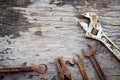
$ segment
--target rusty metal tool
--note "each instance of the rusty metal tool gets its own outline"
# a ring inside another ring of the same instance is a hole
[[[89,49],[91,50],[87,51],[83,49],[82,50],[82,51],[84,55],[85,56],[89,58],[94,66],[96,71],[97,71],[98,75],[99,76],[101,80],[108,80],[103,71],[98,63],[96,58],[94,54],[96,50],[96,49],[92,44],[88,44],[88,46],[91,48]]]
[[[82,55],[78,55],[80,54],[76,55],[78,56],[78,61],[74,59],[73,60],[74,63],[78,65],[79,68],[83,78],[83,80],[89,80],[85,70],[83,65],[82,62]]]
[[[112,52],[114,56],[116,56],[117,59],[120,60],[120,49],[111,39],[110,41],[110,37],[109,39],[106,34],[104,32],[101,25],[99,17],[96,13],[91,12],[88,12],[81,14],[83,16],[89,19],[90,19],[90,23],[87,23],[79,21],[80,24],[85,31],[86,32],[85,37],[97,40],[101,42]]]
[[[39,65],[35,64],[37,65],[23,67],[16,67],[4,68],[0,68],[0,73],[9,73],[22,72],[26,72],[33,71],[38,73],[43,74],[47,72],[48,68],[46,64],[37,64]]]
[[[65,62],[62,57],[58,58],[56,60],[56,65],[58,72],[58,74],[60,78],[60,80],[73,80],[73,79],[66,66]]]

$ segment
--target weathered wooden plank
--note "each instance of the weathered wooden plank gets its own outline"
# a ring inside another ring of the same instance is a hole
[[[55,4],[49,5],[49,0],[38,0],[25,8],[21,7],[13,7],[14,10],[18,10],[26,17],[28,22],[33,24],[31,28],[30,26],[27,31],[20,31],[20,36],[16,38],[7,37],[0,37],[0,67],[5,67],[20,66],[24,65],[22,64],[26,62],[28,63],[25,65],[29,65],[41,63],[45,63],[48,65],[49,69],[47,74],[40,75],[36,73],[32,72],[28,73],[8,74],[4,76],[5,77],[1,80],[14,80],[12,79],[21,80],[39,80],[44,77],[48,79],[49,80],[55,75],[57,75],[57,71],[55,65],[55,59],[58,57],[62,56],[66,60],[68,60],[73,63],[71,58],[77,58],[76,53],[82,54],[81,49],[83,48],[88,49],[87,44],[87,43],[91,43],[95,44],[96,48],[97,48],[96,55],[99,63],[104,72],[108,78],[110,80],[119,80],[120,78],[120,67],[119,63],[112,54],[104,45],[97,41],[85,38],[84,37],[85,32],[84,31],[78,23],[78,20],[83,21],[84,21],[81,17],[80,19],[75,16],[76,12],[76,11],[82,13],[88,11],[92,11],[98,13],[99,13],[100,16],[103,29],[110,39],[113,40],[118,47],[120,47],[120,27],[119,29],[120,21],[120,15],[119,9],[120,6],[118,2],[110,0],[106,7],[97,7],[97,2],[95,2],[94,7],[90,5],[81,5],[73,6],[69,4],[60,6],[56,6]],[[90,80],[99,80],[99,79],[91,63],[87,58],[83,57],[83,63],[85,67],[87,73]],[[82,80],[82,77],[77,66],[71,67],[72,66],[67,65],[68,68],[74,78],[74,80]],[[37,35],[34,33],[38,31],[42,32]],[[102,1],[106,3],[107,0]],[[10,48],[10,50],[8,49],[6,48]],[[78,10],[74,9],[77,8]]]

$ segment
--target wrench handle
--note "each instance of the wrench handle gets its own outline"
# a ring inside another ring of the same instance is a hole
[[[78,63],[78,66],[82,75],[83,79],[84,80],[89,80],[85,70],[82,64],[83,63]]]
[[[9,73],[14,72],[24,72],[33,71],[32,67],[16,67],[12,68],[0,68],[0,73],[6,73],[11,72]]]
[[[46,64],[40,64],[31,66],[22,67],[18,67],[4,68],[0,68],[0,73],[6,73],[19,72],[24,72],[33,71],[38,73],[43,74],[47,72],[48,68]],[[43,68],[45,69],[42,69]]]
[[[117,45],[112,42],[114,41],[112,41],[104,34],[103,34],[100,41],[109,49],[118,60],[120,60],[120,50],[117,46]]]
[[[89,57],[91,58],[90,59],[95,68],[96,72],[97,70],[98,76],[99,76],[101,80],[108,80],[100,66],[97,61],[94,55],[93,55]]]

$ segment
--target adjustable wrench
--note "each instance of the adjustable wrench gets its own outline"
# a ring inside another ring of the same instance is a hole
[[[113,41],[112,41],[107,37],[108,36],[104,34],[106,33],[104,33],[102,28],[101,25],[99,18],[100,17],[96,14],[92,12],[87,12],[83,14],[80,14],[85,17],[90,19],[90,23],[88,24],[84,22],[81,22],[79,21],[80,24],[85,31],[86,32],[85,37],[95,39],[103,43],[113,54],[119,61],[120,59],[120,48],[116,45],[115,45]]]
[[[0,73],[8,73],[21,72],[25,72],[34,71],[38,73],[43,74],[47,72],[48,68],[46,64],[40,64],[31,66],[21,67],[16,67],[4,68],[0,68]]]
[[[78,65],[79,68],[83,78],[83,80],[89,80],[85,70],[83,65],[82,62],[82,56],[78,54],[77,57],[78,55],[78,61],[74,59],[73,58],[74,63]]]
[[[94,55],[94,54],[96,50],[96,49],[93,45],[89,44],[87,45],[91,48],[90,49],[89,51],[84,51],[86,50],[82,49],[82,54],[83,52],[84,56],[88,57],[91,61],[95,68],[95,69],[97,72],[101,80],[108,80],[101,68],[97,61],[97,60]]]
[[[60,75],[60,80],[73,80],[73,79],[71,75],[68,71],[67,66],[66,68],[65,62],[62,57],[58,58],[56,60],[56,66],[58,71],[59,77]]]

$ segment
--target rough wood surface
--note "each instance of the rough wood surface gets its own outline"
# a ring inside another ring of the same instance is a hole
[[[101,19],[102,26],[104,30],[104,31],[113,42],[119,47],[120,47],[120,1],[118,0],[113,1],[111,0],[99,0],[92,3],[85,3],[84,5],[84,1],[80,1],[78,0],[80,4],[78,5],[67,4],[59,6],[58,6],[54,4],[49,4],[50,0],[31,0],[32,4],[26,7],[12,7],[13,10],[20,11],[20,13],[24,15],[21,17],[20,15],[20,20],[22,25],[19,25],[17,29],[20,30],[19,33],[20,36],[15,37],[16,38],[11,38],[13,34],[14,37],[14,31],[11,35],[8,36],[0,37],[0,67],[5,67],[22,66],[26,66],[34,64],[45,63],[47,64],[49,69],[47,74],[40,75],[36,73],[32,72],[28,73],[6,74],[0,74],[0,80],[42,80],[42,78],[49,80],[55,75],[57,76],[57,71],[55,65],[55,59],[62,56],[65,60],[69,60],[72,64],[72,58],[78,59],[77,58],[77,53],[81,54],[81,48],[88,49],[87,45],[85,44],[89,43],[93,43],[96,47],[97,48],[96,55],[98,61],[101,67],[108,78],[110,80],[120,80],[120,63],[111,53],[104,45],[97,41],[85,38],[84,37],[85,32],[83,30],[79,24],[78,25],[78,20],[84,20],[84,19],[76,17],[76,14],[81,13],[88,11],[92,11],[97,13],[100,15]],[[87,58],[83,57],[83,63],[85,67],[87,73],[90,80],[99,80],[99,79],[91,63]],[[74,68],[68,65],[69,70],[74,78],[74,80],[82,80],[82,78],[78,68],[75,64]],[[26,21],[24,23],[23,21],[26,17]],[[0,23],[0,26],[3,26],[3,23]],[[14,27],[9,29],[14,30]],[[23,28],[28,30],[26,30],[20,29]],[[1,21],[3,19],[1,18],[0,18]]]

